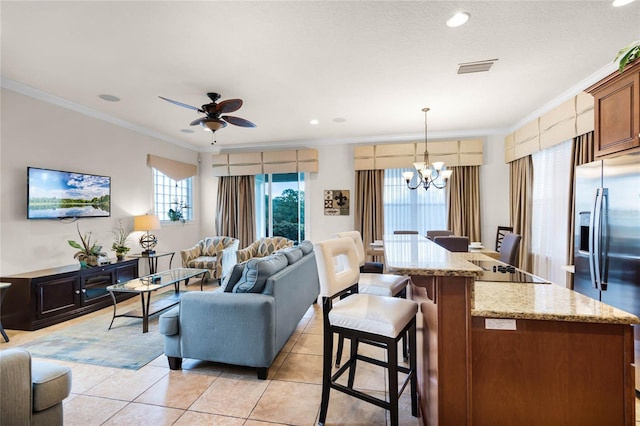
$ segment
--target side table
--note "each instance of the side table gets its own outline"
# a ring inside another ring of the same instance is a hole
[[[158,273],[157,272],[158,258],[167,256],[171,256],[169,262],[169,269],[171,269],[172,262],[175,252],[159,252],[150,254],[140,253],[132,254],[127,257],[131,258],[135,258],[142,259],[146,258],[148,260],[149,270],[150,275]]]
[[[0,311],[1,309],[2,302],[8,290],[12,283],[0,282]],[[5,331],[3,327],[0,318],[0,333],[5,340],[5,342],[9,342],[9,338]]]

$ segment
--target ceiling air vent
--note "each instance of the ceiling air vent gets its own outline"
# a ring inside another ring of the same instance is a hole
[[[475,62],[461,63],[459,64],[459,68],[457,72],[459,74],[473,73],[480,72],[484,72],[488,71],[497,59],[491,59],[489,60],[479,61]]]

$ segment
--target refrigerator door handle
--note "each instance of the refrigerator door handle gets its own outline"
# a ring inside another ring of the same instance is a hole
[[[607,289],[609,258],[609,241],[608,218],[608,188],[601,188],[601,205],[599,213],[599,218],[600,222],[599,227],[599,235],[601,236],[602,246],[600,246],[597,253],[600,272],[600,289],[605,292]]]
[[[599,267],[598,263],[599,259],[597,257],[599,242],[599,231],[598,227],[599,223],[598,219],[600,202],[600,188],[596,188],[591,211],[589,227],[588,251],[590,277],[591,283],[593,287],[599,290],[600,289],[599,274]]]

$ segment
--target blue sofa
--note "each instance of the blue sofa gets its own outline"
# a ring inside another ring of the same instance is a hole
[[[165,336],[164,348],[171,370],[181,369],[182,358],[196,359],[257,368],[258,379],[266,379],[272,362],[285,344],[310,306],[316,301],[319,294],[319,281],[313,244],[309,241],[303,241],[300,245],[283,249],[266,257],[254,258],[235,266],[225,287],[209,292],[188,292],[182,296],[178,306],[160,316],[159,324],[160,332]]]

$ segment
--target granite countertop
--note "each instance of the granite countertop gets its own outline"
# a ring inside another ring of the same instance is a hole
[[[640,319],[636,316],[566,288],[553,284],[508,283],[502,282],[487,282],[475,281],[474,286],[474,293],[471,312],[472,316],[509,319],[523,319],[620,324],[640,324]]]
[[[390,235],[384,237],[385,268],[391,273],[406,275],[449,276],[458,276],[477,277],[482,275],[482,269],[468,262],[469,256],[476,256],[485,260],[488,256],[478,253],[454,253],[447,250],[421,235]]]
[[[471,316],[510,319],[523,319],[628,324],[640,324],[640,319],[636,316],[555,284],[543,283],[526,283],[475,281],[474,285]],[[389,235],[384,237],[385,266],[390,273],[414,276],[418,275],[433,276],[462,276],[478,278],[483,275],[483,269],[468,261],[481,260],[499,262],[484,254],[477,252],[454,253],[449,251],[420,235]]]

